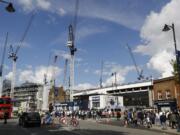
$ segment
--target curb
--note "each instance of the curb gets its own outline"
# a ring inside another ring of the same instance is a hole
[[[176,132],[171,132],[167,130],[169,129],[165,130],[159,129],[148,128],[150,129],[146,128],[139,127],[135,128],[131,127],[125,127],[127,128],[134,129],[145,130],[152,131],[160,133],[164,133],[174,135],[180,135],[180,132],[175,133],[177,132],[175,131]],[[123,126],[113,124],[109,123],[97,122],[100,124],[102,124],[114,126],[123,127]]]

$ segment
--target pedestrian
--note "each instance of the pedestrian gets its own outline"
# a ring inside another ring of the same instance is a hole
[[[180,115],[178,113],[177,118],[177,132],[180,132]]]
[[[172,129],[176,128],[177,120],[176,112],[173,112],[171,115],[171,121],[172,119],[171,123],[172,121],[171,127]]]
[[[166,116],[164,112],[163,112],[161,116],[160,115],[160,119],[162,126],[163,131],[164,130],[167,129],[166,124]]]
[[[7,124],[7,120],[9,116],[8,110],[5,110],[4,115],[4,124]]]

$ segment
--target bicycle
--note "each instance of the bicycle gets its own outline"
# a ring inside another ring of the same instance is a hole
[[[74,127],[78,127],[79,126],[79,122],[76,118],[72,117],[69,122],[69,125],[72,125]]]
[[[59,123],[61,123],[67,125],[68,124],[67,119],[67,118],[62,116],[62,117],[59,118]]]

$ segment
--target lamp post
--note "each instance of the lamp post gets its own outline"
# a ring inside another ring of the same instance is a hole
[[[114,84],[116,90],[117,88],[117,83],[116,72],[114,72],[110,75],[114,76],[115,81]],[[115,96],[116,104],[117,108],[118,107],[118,103],[119,105],[118,100],[118,95]]]
[[[173,33],[173,37],[175,50],[176,59],[177,69],[178,76],[180,77],[179,74],[179,67],[178,54],[176,42],[175,29],[174,23],[171,24],[173,25],[169,25],[165,24],[163,30],[161,30],[165,32],[168,31],[172,29]]]
[[[7,8],[5,8],[8,12],[12,13],[16,11],[15,10],[12,3],[11,2],[3,1],[5,0],[0,0],[0,2],[7,4],[9,5],[5,7]]]
[[[173,22],[172,25],[169,25],[165,24],[163,30],[163,31],[167,32],[165,31],[168,31],[172,29],[173,33],[173,37],[175,50],[176,60],[176,65],[178,77],[178,78],[180,82],[180,73],[179,68],[180,68],[178,56],[179,54],[177,48],[176,42],[175,27]],[[178,99],[177,93],[177,89],[175,85],[175,98]],[[177,99],[177,103],[178,105],[178,101]]]
[[[116,72],[114,72],[110,75],[116,77],[114,78],[115,80],[114,85],[117,86],[117,81],[116,76]]]

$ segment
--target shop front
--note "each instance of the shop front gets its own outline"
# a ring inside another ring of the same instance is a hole
[[[158,100],[154,101],[154,105],[156,106],[159,111],[173,111],[177,109],[177,104],[176,99],[169,99],[165,100]]]

